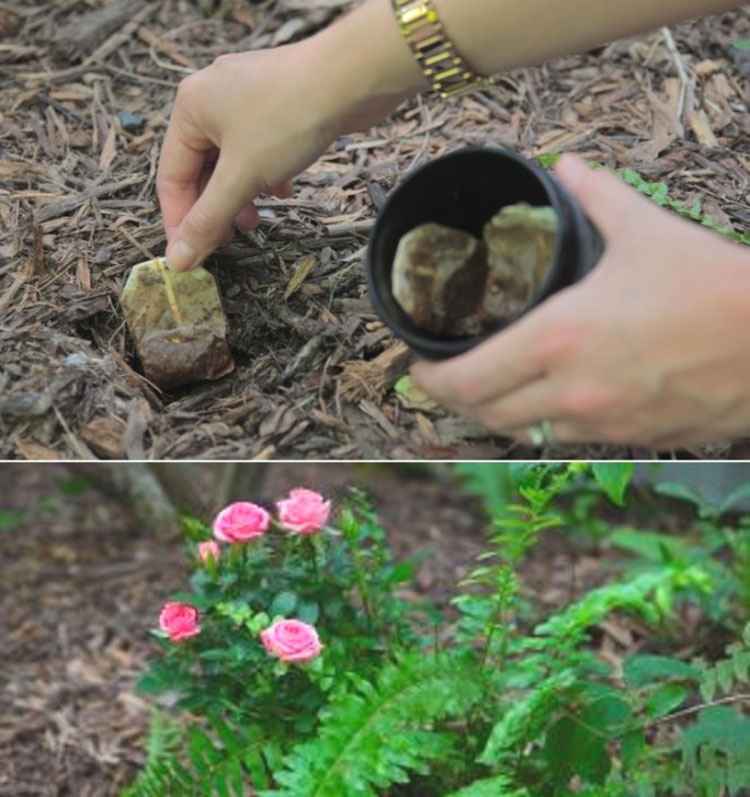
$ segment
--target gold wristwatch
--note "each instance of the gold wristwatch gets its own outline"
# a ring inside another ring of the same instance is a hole
[[[484,77],[475,72],[458,52],[446,33],[431,0],[392,0],[393,6],[401,32],[412,50],[424,74],[436,92],[444,99],[477,87],[494,83],[494,77]]]

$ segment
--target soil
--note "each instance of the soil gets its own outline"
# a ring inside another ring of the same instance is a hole
[[[0,659],[0,797],[100,797],[115,795],[143,763],[143,740],[152,704],[135,690],[135,683],[159,648],[148,634],[169,594],[184,587],[188,571],[176,537],[151,535],[133,523],[116,503],[71,481],[64,464],[0,465],[0,481],[5,487],[0,508],[0,636],[4,653]],[[371,497],[397,557],[424,556],[415,581],[403,597],[429,598],[450,612],[448,602],[482,550],[488,523],[477,499],[462,492],[446,467],[269,463],[261,500],[269,503],[300,483],[317,488],[338,503],[350,485],[361,485]],[[560,607],[612,576],[612,553],[590,550],[565,531],[549,531],[522,568],[523,591],[543,610]],[[670,634],[666,631],[657,637],[632,617],[613,617],[593,631],[593,640],[602,658],[615,663],[632,651],[665,652],[676,649],[688,659],[695,653],[717,656],[730,640],[690,609]],[[671,511],[655,517],[654,504],[646,502],[632,519],[653,528],[680,533],[686,528],[685,518]],[[204,464],[195,484],[209,485],[217,470]],[[613,508],[611,522],[622,517]]]
[[[570,150],[611,167],[633,167],[649,180],[665,180],[673,197],[690,205],[699,200],[716,221],[739,230],[748,229],[749,68],[747,51],[732,47],[733,40],[750,38],[748,7],[674,28],[674,41],[662,31],[509,74],[491,89],[442,103],[426,97],[408,102],[389,119],[367,132],[344,137],[296,180],[295,196],[290,200],[261,199],[262,226],[218,251],[207,264],[220,283],[237,370],[223,379],[167,393],[156,391],[141,375],[117,300],[131,265],[163,251],[165,242],[153,186],[160,145],[178,80],[223,53],[280,44],[312,33],[349,5],[328,0],[271,0],[261,3],[172,0],[117,0],[109,11],[111,25],[80,30],[83,14],[101,6],[100,0],[35,0],[0,5],[0,458],[294,458],[298,459],[465,458],[649,458],[646,452],[623,447],[579,446],[562,450],[525,448],[451,415],[402,406],[392,386],[408,369],[410,358],[375,315],[365,289],[363,263],[367,235],[386,194],[411,168],[464,144],[500,144],[530,157]],[[747,440],[665,455],[711,458],[746,458]]]

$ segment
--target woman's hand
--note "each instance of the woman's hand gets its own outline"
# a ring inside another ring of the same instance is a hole
[[[157,189],[168,240],[167,258],[171,266],[180,272],[199,264],[220,243],[231,238],[233,225],[242,230],[252,229],[259,222],[253,199],[265,192],[287,197],[291,192],[291,179],[318,158],[338,135],[367,127],[386,116],[405,98],[422,86],[421,75],[395,24],[387,3],[366,4],[324,31],[304,41],[287,46],[219,57],[213,64],[181,82],[163,144],[157,176]]]
[[[567,155],[558,162],[557,173],[604,236],[608,247],[599,265],[582,283],[558,293],[512,326],[466,354],[439,364],[418,363],[413,370],[415,382],[438,401],[496,431],[529,443],[527,429],[546,418],[559,442],[593,442],[641,445],[656,450],[725,439],[750,431],[750,252],[689,221],[662,210],[609,173],[591,171],[580,161]]]

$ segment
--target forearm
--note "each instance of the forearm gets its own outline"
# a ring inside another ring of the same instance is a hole
[[[570,0],[563,2],[547,0],[434,0],[435,5],[457,47],[477,71],[483,74],[491,74],[538,63],[558,56],[581,52],[609,41],[654,29],[664,25],[738,6],[739,2],[730,0],[630,0],[618,3],[607,0]],[[380,0],[367,0],[376,4]]]
[[[487,75],[541,62],[557,56],[579,52],[612,40],[696,16],[727,10],[738,5],[736,0],[632,0],[618,4],[599,0],[570,0],[566,3],[546,0],[433,0],[449,36],[476,72]],[[330,61],[330,77],[334,88],[347,89],[356,87],[361,96],[392,96],[394,101],[420,92],[428,86],[395,22],[390,0],[366,0],[360,7],[318,36]]]

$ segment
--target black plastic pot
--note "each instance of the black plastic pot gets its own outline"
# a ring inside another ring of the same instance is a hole
[[[402,236],[422,223],[435,222],[467,231],[481,239],[484,224],[502,207],[524,201],[534,206],[552,205],[559,217],[558,235],[553,264],[538,292],[516,318],[509,320],[506,326],[555,292],[580,280],[593,268],[603,252],[604,244],[600,235],[583,213],[575,200],[556,178],[533,163],[511,152],[497,148],[470,147],[458,150],[434,160],[413,172],[390,194],[379,215],[370,237],[366,265],[368,284],[373,305],[384,322],[419,355],[428,359],[442,359],[463,353],[501,329],[502,325],[479,336],[456,338],[441,338],[418,328],[398,305],[391,292],[391,272],[398,243]]]

